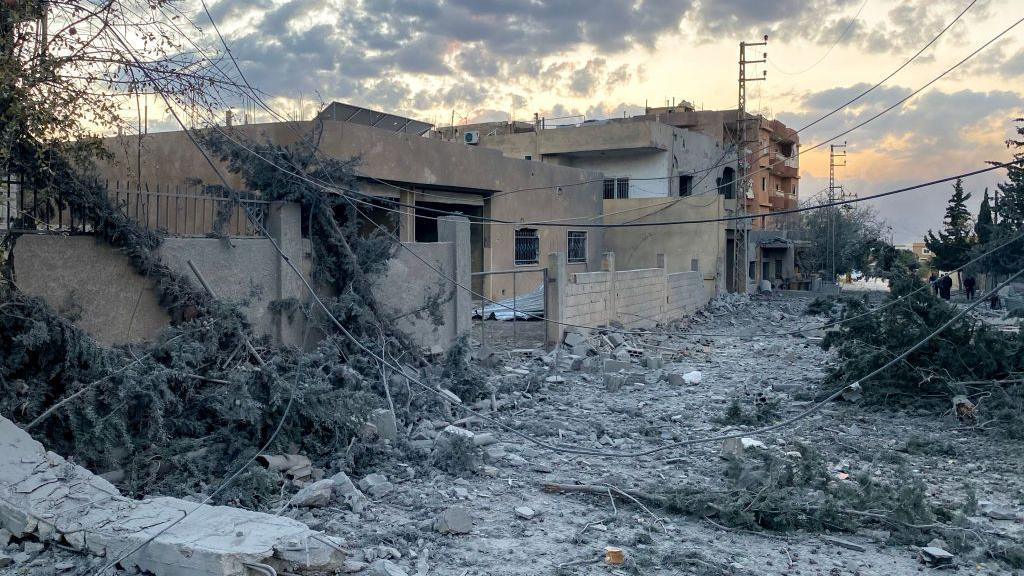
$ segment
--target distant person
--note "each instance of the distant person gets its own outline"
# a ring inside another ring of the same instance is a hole
[[[951,291],[953,283],[952,279],[949,275],[945,275],[942,279],[938,281],[940,297],[945,300],[950,300]]]
[[[999,295],[994,291],[989,298],[990,309],[994,310],[998,310],[1001,308],[1001,304]]]
[[[932,272],[929,278],[929,282],[933,289],[934,294],[937,296],[939,295],[938,277],[936,273]]]
[[[976,284],[976,280],[973,276],[969,276],[965,278],[963,283],[966,296],[968,300],[973,300],[975,296]]]

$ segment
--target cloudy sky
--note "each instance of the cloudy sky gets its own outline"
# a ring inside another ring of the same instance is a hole
[[[310,116],[317,101],[339,100],[404,114],[440,125],[485,120],[581,114],[589,118],[619,116],[676,98],[707,109],[735,107],[738,42],[769,35],[768,58],[766,82],[755,83],[749,93],[750,106],[799,129],[893,71],[956,17],[971,0],[215,0],[209,6],[251,82],[270,95],[279,110]],[[840,172],[847,190],[864,195],[982,167],[985,161],[1009,158],[1004,143],[1015,117],[1024,116],[1024,30],[1022,24],[962,67],[895,110],[844,137],[849,143],[848,167]],[[1021,0],[977,0],[965,16],[919,59],[859,103],[800,133],[804,147],[819,143],[900,100],[1024,16]],[[930,227],[939,226],[949,185],[892,198],[879,204],[898,242],[916,239]],[[802,156],[802,193],[809,196],[827,184],[827,146]],[[992,173],[966,182],[980,202],[981,190],[1000,179]],[[207,24],[205,14],[196,10],[197,24]]]

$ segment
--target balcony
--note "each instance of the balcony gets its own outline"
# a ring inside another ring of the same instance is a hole
[[[774,151],[770,155],[770,169],[771,173],[783,178],[799,178],[799,160],[797,156],[786,156]]]

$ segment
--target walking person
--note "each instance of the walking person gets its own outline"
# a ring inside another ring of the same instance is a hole
[[[929,282],[933,289],[934,294],[937,296],[939,295],[938,276],[933,270],[929,278]]]
[[[939,287],[939,293],[941,298],[948,301],[950,300],[951,291],[953,283],[952,279],[949,275],[945,275],[938,283]]]
[[[976,284],[976,280],[973,275],[969,275],[966,279],[965,277],[963,284],[967,299],[969,300],[973,300],[975,296]]]

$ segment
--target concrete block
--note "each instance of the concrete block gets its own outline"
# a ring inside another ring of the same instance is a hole
[[[378,434],[381,438],[389,440],[393,442],[397,440],[397,425],[395,415],[391,410],[385,409],[375,409],[370,414],[367,421],[376,427]]]
[[[616,373],[622,370],[629,370],[633,367],[632,363],[625,361],[607,359],[604,360],[602,369],[604,373]],[[626,355],[628,358],[628,353]]]
[[[75,547],[79,547],[110,561],[152,539],[121,562],[125,569],[147,571],[159,576],[240,576],[248,573],[244,564],[272,564],[283,570],[298,572],[317,571],[331,572],[343,565],[344,557],[331,538],[291,519],[223,506],[210,506],[173,498],[154,498],[138,501],[124,497],[108,482],[50,452],[10,421],[0,418],[0,525],[17,534],[32,535],[42,540],[64,538]]]
[[[611,392],[617,392],[622,388],[626,380],[625,376],[620,374],[605,374],[604,381],[606,391]]]

